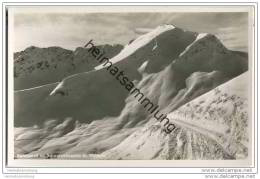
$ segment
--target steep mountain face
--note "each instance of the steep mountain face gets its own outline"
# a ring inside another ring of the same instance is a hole
[[[214,70],[221,71],[227,75],[233,77],[238,75],[247,70],[248,66],[247,64],[248,62],[245,53],[234,52],[227,49],[223,45],[217,38],[216,36],[209,34],[199,34],[194,42],[188,46],[185,50],[174,62],[177,70],[187,74],[198,71],[210,72]]]
[[[74,51],[68,50],[58,47],[40,48],[32,46],[23,51],[14,53],[14,86],[15,90],[20,90],[39,86],[60,81],[65,77],[82,72],[93,70],[98,63],[94,60],[92,55],[90,55],[87,49],[79,47]],[[108,57],[112,57],[119,53],[122,48],[121,44],[112,46],[108,45],[103,45],[98,47],[102,49],[106,52]]]
[[[16,128],[15,135],[16,154],[26,153],[39,154],[39,158],[46,158],[46,154],[101,154],[99,155],[86,155],[90,159],[191,159],[211,159],[209,154],[219,152],[213,159],[223,159],[239,158],[235,151],[225,148],[227,144],[217,142],[198,132],[198,129],[205,129],[206,126],[200,126],[194,130],[171,118],[178,126],[178,130],[173,132],[168,136],[156,122],[151,115],[137,100],[134,96],[130,94],[102,64],[91,71],[72,75],[65,78],[60,82],[31,89],[18,91],[14,93],[15,107],[15,119],[14,124]],[[168,25],[163,25],[131,42],[117,55],[110,59],[135,85],[144,94],[156,105],[158,105],[162,113],[168,114],[180,109],[191,101],[222,84],[240,75],[248,69],[247,54],[228,50],[223,45],[214,35],[193,33]],[[198,145],[196,142],[206,142],[204,148],[199,149],[192,147]],[[228,142],[233,144],[235,139],[230,137]],[[198,153],[191,156],[190,149]],[[124,149],[131,144],[131,151]],[[221,101],[230,100],[228,95]],[[205,110],[212,106],[207,103]],[[212,99],[219,98],[216,94]],[[212,148],[206,148],[208,143]],[[247,154],[242,152],[242,158]],[[154,141],[153,137],[158,138]],[[154,149],[150,149],[152,145]]]
[[[95,70],[83,73],[79,73],[68,77],[63,80],[57,88],[57,94],[55,93],[50,96],[45,94],[39,95],[43,98],[40,101],[31,99],[27,102],[26,98],[29,97],[28,93],[32,93],[28,90],[15,93],[15,117],[16,115],[15,126],[30,126],[32,122],[38,124],[42,123],[50,118],[57,118],[61,119],[68,116],[75,118],[80,121],[88,122],[108,116],[118,116],[125,105],[125,100],[129,92],[123,88],[117,80],[104,68],[103,69]],[[196,39],[196,33],[194,33],[170,26],[169,31],[164,31],[164,26],[155,29],[158,35],[152,38],[148,38],[144,44],[131,53],[126,53],[128,54],[125,58],[118,61],[117,65],[120,70],[124,70],[126,76],[132,80],[139,80],[143,77],[138,70],[140,66],[146,61],[148,61],[146,68],[150,74],[158,71],[166,66],[176,57],[193,41]],[[133,48],[141,40],[137,39],[124,48],[123,53],[129,48]],[[158,47],[152,51],[152,50],[155,45],[155,37],[157,41]],[[121,57],[121,52],[113,58]],[[155,65],[159,61],[161,65]],[[36,110],[31,111],[32,107]],[[24,103],[23,106],[19,104]]]

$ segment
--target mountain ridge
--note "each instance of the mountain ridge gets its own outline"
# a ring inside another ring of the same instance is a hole
[[[76,48],[74,51],[65,49],[60,47],[52,46],[54,47],[41,48],[32,46],[27,48],[23,51],[14,53],[14,86],[15,90],[19,90],[45,85],[49,83],[54,83],[60,81],[65,77],[74,74],[91,70],[98,64],[92,58],[87,51],[88,50],[81,47]],[[101,45],[100,48],[104,49],[109,57],[111,57],[115,55],[122,49],[122,45]]]

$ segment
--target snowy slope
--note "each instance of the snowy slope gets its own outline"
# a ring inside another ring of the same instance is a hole
[[[16,137],[17,153],[20,153],[32,151],[32,154],[39,154],[39,158],[46,158],[46,154],[86,154],[86,159],[243,159],[247,157],[248,143],[247,127],[248,125],[248,90],[247,92],[248,72],[220,86],[188,103],[168,115],[172,122],[177,125],[177,129],[169,135],[164,132],[162,126],[152,118],[144,125],[139,124],[134,127],[126,127],[122,129],[119,126],[121,121],[109,118],[89,124],[82,124],[71,119],[66,119],[63,123],[59,123],[55,120],[47,122],[42,128],[16,128]],[[237,85],[243,82],[243,85]]]
[[[186,104],[168,115],[171,121],[179,127],[169,135],[163,132],[161,125],[154,120],[146,125],[146,127],[139,129],[121,143],[121,144],[114,148],[105,152],[98,156],[92,155],[91,157],[99,159],[243,159],[247,157],[248,153],[248,144],[249,140],[248,135],[248,88],[247,90],[249,74],[245,72],[244,74],[224,84],[205,94]]]

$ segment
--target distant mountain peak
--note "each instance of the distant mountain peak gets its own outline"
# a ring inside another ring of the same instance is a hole
[[[31,51],[37,49],[39,49],[39,47],[34,46],[30,46],[28,47],[23,51]]]

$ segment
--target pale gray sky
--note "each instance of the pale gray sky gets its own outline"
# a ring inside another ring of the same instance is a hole
[[[15,51],[20,51],[32,45],[40,47],[59,46],[65,48],[74,50],[77,47],[82,46],[92,38],[96,44],[114,44],[119,43],[123,45],[127,44],[132,39],[158,26],[158,25],[167,23],[187,30],[199,32],[205,32],[215,34],[219,37],[226,47],[235,50],[247,51],[248,37],[248,13],[217,13],[213,12],[195,13],[171,13],[167,12],[165,13],[16,13],[14,17],[14,29]]]

